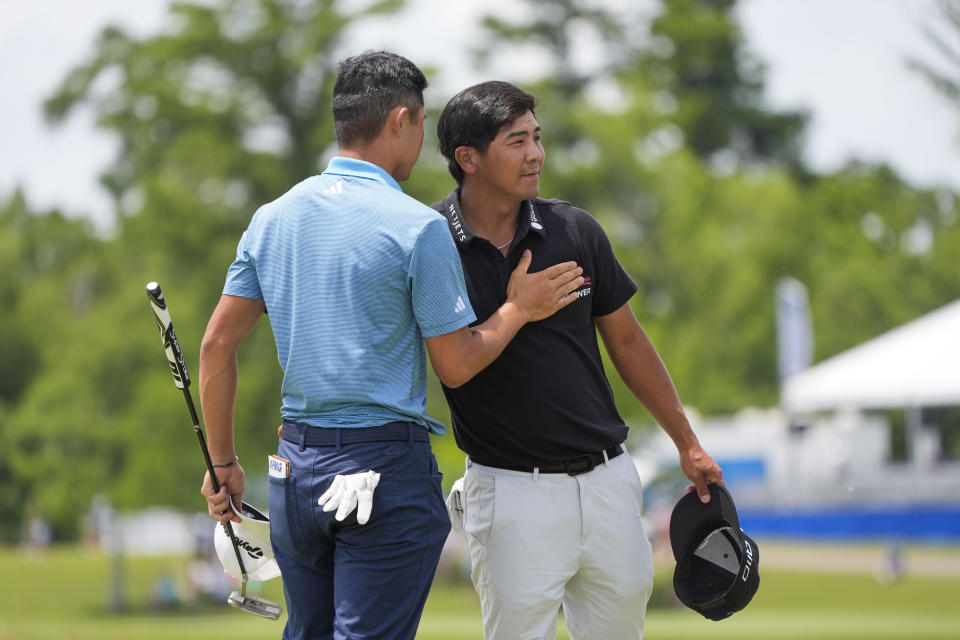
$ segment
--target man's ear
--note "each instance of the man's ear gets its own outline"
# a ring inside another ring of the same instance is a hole
[[[477,149],[471,146],[460,146],[455,149],[454,157],[465,174],[472,175],[478,170],[478,159],[479,155]]]
[[[392,132],[398,133],[405,125],[409,124],[409,120],[412,115],[407,107],[403,106],[397,106],[392,109],[389,114],[386,123],[386,127]]]

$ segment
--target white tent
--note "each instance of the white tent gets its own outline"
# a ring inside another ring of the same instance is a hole
[[[960,299],[952,303],[787,378],[782,385],[781,404],[789,411],[811,411],[841,408],[874,409],[947,405],[960,405]]]

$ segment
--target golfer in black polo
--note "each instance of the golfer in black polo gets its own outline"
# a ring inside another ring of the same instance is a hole
[[[721,480],[721,470],[700,445],[689,424],[667,370],[627,304],[638,288],[616,259],[601,227],[588,213],[565,202],[537,198],[544,154],[532,96],[507,82],[486,82],[463,90],[446,105],[437,123],[440,148],[459,187],[434,207],[446,216],[462,262],[470,300],[480,323],[504,302],[509,275],[526,248],[533,252],[532,272],[561,261],[574,260],[585,269],[579,299],[549,318],[524,326],[495,362],[457,389],[444,387],[457,443],[468,455],[466,473],[447,501],[455,524],[461,517],[473,568],[472,578],[481,601],[485,638],[503,640],[554,638],[558,611],[561,604],[573,640],[642,638],[645,608],[654,581],[651,548],[641,524],[642,491],[635,466],[623,447],[628,429],[618,412],[604,371],[596,337],[597,328],[621,378],[677,445],[681,467],[704,501],[709,501],[708,482]]]

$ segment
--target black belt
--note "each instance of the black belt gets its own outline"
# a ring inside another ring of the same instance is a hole
[[[616,445],[604,451],[580,454],[565,461],[541,464],[536,466],[540,473],[565,473],[572,476],[579,475],[590,471],[607,460],[612,459],[620,455],[624,451],[620,445]],[[501,469],[533,473],[535,466],[519,466],[484,462],[471,457],[472,461],[478,464]]]
[[[404,422],[393,422],[378,426],[354,428],[335,428],[315,427],[295,422],[283,422],[281,439],[295,444],[313,447],[335,446],[345,444],[408,440],[420,442],[430,442],[426,428],[414,423]]]

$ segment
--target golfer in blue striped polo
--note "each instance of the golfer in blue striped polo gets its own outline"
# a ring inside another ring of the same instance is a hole
[[[525,322],[542,319],[575,300],[582,270],[572,261],[529,274],[529,253],[511,275],[504,304],[484,323],[469,327],[474,320],[456,250],[443,216],[402,193],[399,182],[408,178],[421,150],[424,133],[423,89],[428,85],[419,68],[400,56],[380,51],[349,58],[339,66],[332,103],[339,153],[321,175],[309,178],[257,211],[241,239],[221,297],[204,335],[200,361],[200,391],[210,450],[223,489],[214,495],[209,476],[202,487],[211,516],[218,521],[235,520],[227,501],[240,505],[246,478],[234,450],[233,410],[237,389],[237,350],[261,315],[268,314],[283,372],[281,441],[269,464],[271,540],[282,573],[288,616],[283,638],[413,638],[450,524],[428,433],[444,434],[444,426],[426,416],[426,352],[438,377],[450,388],[461,385],[495,359]]]

